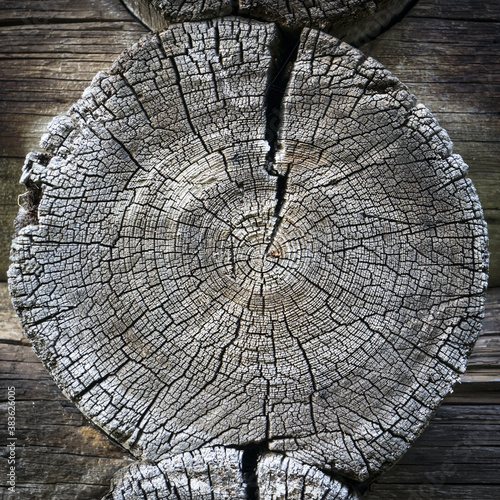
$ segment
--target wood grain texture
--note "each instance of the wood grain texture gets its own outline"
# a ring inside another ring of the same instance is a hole
[[[109,65],[121,51],[136,41],[147,29],[134,21],[118,0],[69,2],[71,1],[33,1],[28,2],[12,1],[0,8],[1,22],[0,28],[2,64],[0,68],[0,101],[3,112],[0,118],[0,201],[2,209],[0,216],[0,279],[5,280],[14,218],[18,210],[17,197],[23,191],[18,182],[25,152],[37,149],[39,140],[52,117],[64,111],[76,100],[95,74]],[[402,21],[370,43],[363,46],[363,50],[380,61],[405,83],[421,102],[427,105],[449,133],[455,145],[455,150],[470,166],[469,174],[477,189],[489,227],[490,249],[490,286],[500,286],[500,258],[499,179],[498,166],[500,129],[496,117],[500,111],[500,75],[495,41],[498,37],[500,17],[498,1],[486,1],[479,10],[473,0],[420,0],[418,4]]]
[[[131,463],[132,457],[125,451],[115,446],[85,420],[76,407],[65,398],[32,350],[28,339],[22,336],[21,328],[6,293],[7,286],[4,282],[0,287],[0,312],[12,320],[2,323],[1,337],[0,386],[0,419],[6,419],[5,406],[7,387],[15,386],[17,397],[17,454],[18,460],[17,495],[8,497],[3,480],[0,484],[0,497],[19,499],[46,498],[91,500],[105,496],[114,473]],[[499,475],[495,472],[500,462],[500,418],[500,384],[499,355],[489,354],[474,350],[467,371],[451,395],[446,398],[427,428],[400,462],[373,483],[363,497],[367,500],[403,499],[424,500],[430,498],[434,500],[497,500],[500,493]],[[488,292],[484,327],[477,344],[485,340],[499,337],[500,288]],[[0,427],[0,441],[6,442],[6,426]],[[0,471],[6,470],[6,457],[1,457]],[[13,336],[24,340],[12,343]]]
[[[498,21],[497,2],[488,2],[478,10],[473,2],[431,2],[422,0],[414,16],[410,15],[398,27],[400,36],[392,37],[392,30],[381,36],[379,47],[376,43],[368,50],[401,77],[399,71],[408,72],[403,78],[424,103],[428,103],[434,112],[448,121],[446,128],[463,134],[455,146],[471,166],[471,173],[487,211],[493,245],[497,222],[493,215],[498,197],[493,191],[498,184],[494,177],[497,156],[497,122],[490,117],[498,110],[498,81],[495,70],[499,65],[489,48],[497,30],[492,23]],[[22,158],[27,150],[36,149],[38,140],[51,116],[64,111],[76,98],[97,70],[107,67],[122,47],[135,41],[133,33],[145,32],[140,26],[129,24],[133,28],[129,33],[113,22],[105,37],[100,37],[104,24],[89,24],[83,19],[81,26],[67,26],[79,18],[95,19],[102,15],[101,4],[87,8],[85,2],[67,3],[54,19],[34,14],[42,2],[29,2],[30,14],[20,7],[11,16],[8,9],[3,12],[2,35],[7,42],[1,45],[4,53],[9,51],[13,40],[21,40],[26,37],[31,23],[38,23],[36,30],[46,30],[43,38],[32,38],[36,43],[15,44],[19,51],[3,60],[2,70],[7,67],[8,78],[1,82],[13,81],[8,94],[2,93],[3,105],[14,111],[7,118],[4,114],[1,131],[3,161],[2,173],[5,187],[9,181],[14,188],[2,206],[11,211],[6,225],[4,255],[8,253],[12,219],[17,209],[17,189],[14,185],[19,176]],[[482,474],[483,467],[476,462],[481,455],[494,464],[497,456],[491,455],[487,445],[466,444],[458,449],[471,456],[471,469],[479,484],[457,484],[461,480],[453,470],[453,461],[458,456],[453,444],[449,444],[449,452],[442,454],[443,448],[431,449],[423,462],[415,459],[422,468],[415,469],[410,484],[402,484],[398,477],[380,494],[380,498],[407,498],[415,488],[420,492],[418,498],[463,498],[496,499],[499,494],[499,486]],[[455,406],[466,423],[458,431],[461,435],[473,432],[479,419],[465,416],[472,403],[493,410],[492,402],[498,401],[498,369],[477,357],[474,369],[474,353],[469,367],[474,371],[465,373],[463,384],[446,400]],[[33,470],[34,485],[30,486],[34,498],[49,497],[55,491],[67,493],[57,498],[78,498],[83,484],[89,481],[84,471],[93,458],[91,452],[87,458],[90,462],[79,462],[74,471],[75,477],[80,474],[81,484],[71,483],[64,485],[55,467],[44,473],[35,458],[23,471]],[[78,53],[78,45],[62,44],[58,36],[66,34],[66,41],[77,41],[95,28],[95,34],[90,56]],[[462,63],[464,81],[455,78],[453,69],[468,51],[474,52],[479,73],[466,70],[472,61]],[[456,433],[448,435],[446,420],[435,435],[445,443],[455,443]],[[451,105],[459,109],[462,102],[467,103],[467,113],[462,115],[437,108]],[[429,471],[438,468],[445,471],[440,478],[429,479]],[[444,64],[449,50],[457,54],[454,65]],[[494,265],[497,253],[493,249],[492,262],[492,283],[497,283]],[[38,50],[42,40],[45,48],[32,60],[25,55]],[[485,440],[493,439],[496,431],[493,425],[485,434]],[[86,75],[81,82],[71,80],[71,73],[78,74]],[[37,412],[34,416],[28,412],[31,420],[44,418],[44,412]],[[480,187],[478,182],[486,172],[490,176]],[[34,103],[25,114],[20,112],[28,102]],[[426,41],[434,31],[440,34],[435,40]],[[488,191],[493,193],[487,206],[484,201]],[[413,51],[419,45],[426,48],[421,54]],[[79,8],[79,15],[72,18],[71,9]],[[29,381],[29,376],[23,374],[20,384]],[[34,123],[37,128],[34,132],[25,127]],[[82,493],[81,498],[94,498],[93,494]],[[15,370],[10,363],[3,374]],[[130,42],[122,43],[121,36],[130,37]],[[38,448],[23,449],[28,455]],[[54,437],[52,433],[43,435],[45,440]],[[46,448],[45,456],[50,457],[51,448]],[[86,73],[86,64],[95,66]],[[30,73],[33,62],[38,70]],[[487,344],[494,341],[483,341],[487,355]],[[65,418],[53,417],[55,413],[48,411],[49,418]],[[46,78],[46,71],[52,74],[51,79]],[[443,51],[436,53],[432,51],[441,47]],[[30,373],[33,362],[24,373]],[[432,70],[431,75],[425,71],[429,66]],[[15,150],[18,156],[8,156]],[[497,422],[496,413],[490,419]],[[371,495],[376,494],[377,482]],[[410,82],[404,78],[414,75]],[[423,28],[430,21],[429,30]],[[385,58],[396,63],[394,67]],[[43,407],[51,406],[47,400]],[[68,98],[65,92],[73,92]],[[27,78],[28,86],[22,81]]]
[[[302,499],[342,500],[358,500],[359,497],[341,482],[331,478],[315,467],[305,467],[301,462],[275,454],[268,453],[260,457],[254,473],[248,475],[242,466],[245,462],[243,451],[216,447],[182,454],[162,460],[157,463],[139,462],[119,471],[114,477],[111,490],[102,500],[145,500],[159,497],[161,491],[161,498],[180,500],[246,500],[253,498],[269,500]]]
[[[192,0],[124,0],[125,5],[142,21],[153,30],[160,31],[174,23],[201,20],[231,15],[238,16],[276,23],[287,31],[299,32],[303,27],[312,27],[321,29],[349,43],[358,45],[374,37],[393,23],[408,10],[414,2],[413,0],[380,0],[376,2],[369,0],[324,0],[313,2],[301,0],[212,0],[208,1]]]
[[[500,286],[500,233],[499,229],[500,171],[498,164],[500,153],[500,77],[498,53],[500,26],[500,5],[498,1],[484,2],[479,10],[473,0],[450,1],[442,2],[421,0],[401,22],[373,41],[363,46],[363,50],[383,63],[415,93],[419,99],[427,105],[450,135],[454,144],[454,151],[461,155],[470,167],[469,174],[478,192],[489,229],[490,272],[490,286]]]
[[[10,291],[28,337],[65,394],[97,425],[142,460],[158,461],[207,446],[244,447],[257,444],[323,470],[364,482],[389,466],[406,451],[465,368],[466,356],[479,331],[486,280],[486,231],[479,202],[460,157],[452,154],[449,138],[426,109],[383,66],[341,41],[317,30],[304,29],[291,64],[274,141],[265,140],[271,85],[280,73],[274,58],[282,46],[274,24],[232,18],[179,25],[145,38],[121,56],[108,72],[100,72],[68,113],[54,119],[41,143],[45,153],[29,154],[22,175],[32,201],[21,207],[9,274]]]
[[[102,433],[85,421],[78,409],[63,396],[44,367],[35,355],[26,340],[20,343],[11,343],[12,335],[21,333],[19,323],[12,328],[2,332],[0,363],[1,376],[0,381],[0,417],[2,421],[0,432],[3,453],[8,442],[7,425],[7,387],[15,387],[16,448],[15,452],[16,482],[15,494],[8,493],[7,472],[7,454],[2,454],[0,468],[2,479],[0,483],[0,497],[16,499],[54,498],[84,500],[99,498],[105,493],[116,470],[131,463],[132,458],[106,438]],[[2,301],[2,306],[8,308],[8,302]]]
[[[189,500],[193,499],[206,500],[247,500],[247,483],[242,466],[242,458],[243,452],[239,450],[216,447],[209,449],[203,449],[191,452],[187,452],[156,462],[138,462],[127,468],[119,471],[114,478],[111,490],[102,500],[127,500],[131,498],[147,500],[153,498],[160,498],[176,500]]]
[[[18,208],[18,196],[24,191],[19,184],[20,169],[27,150],[36,149],[49,123],[54,116],[67,110],[72,103],[76,101],[97,72],[107,67],[123,50],[137,41],[147,30],[135,20],[117,0],[71,2],[67,1],[35,1],[26,2],[18,1],[4,2],[0,8],[0,51],[2,62],[0,66],[0,105],[2,109],[0,132],[0,280],[6,280],[10,244],[13,232],[13,221]]]
[[[315,467],[305,467],[302,462],[280,455],[269,453],[259,457],[256,472],[259,498],[273,500],[300,499],[305,498],[331,500],[358,500],[359,496],[345,484],[338,480],[333,479]]]

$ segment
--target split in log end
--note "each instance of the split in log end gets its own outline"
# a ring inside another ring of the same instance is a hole
[[[303,498],[313,500],[359,500],[353,488],[326,475],[317,468],[305,465],[295,460],[271,453],[267,453],[255,458],[255,462],[250,470],[245,465],[245,452],[233,449],[215,447],[188,452],[154,463],[139,462],[119,471],[113,480],[110,491],[102,500],[147,500],[155,498],[183,500],[282,500]]]

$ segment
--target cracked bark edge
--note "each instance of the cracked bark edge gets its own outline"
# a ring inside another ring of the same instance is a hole
[[[175,23],[210,19],[218,17],[237,15],[268,22],[276,22],[279,26],[296,34],[304,27],[318,28],[349,43],[357,46],[374,38],[396,22],[415,4],[417,0],[347,0],[326,0],[318,4],[297,0],[214,0],[202,2],[198,0],[184,1],[148,0],[122,0],[131,13],[152,30],[160,31]]]
[[[476,337],[483,312],[487,238],[481,208],[460,156],[451,154],[451,141],[426,108],[417,104],[406,88],[375,60],[315,29],[303,32],[283,98],[270,176],[266,96],[276,77],[275,49],[278,35],[275,26],[236,18],[177,26],[143,40],[120,58],[108,73],[100,73],[65,117],[56,118],[42,142],[52,159],[29,163],[24,175],[42,191],[36,219],[21,227],[13,244],[10,286],[24,329],[64,393],[97,425],[140,458],[156,461],[205,446],[242,447],[254,442],[326,472],[364,481],[397,460],[424,427],[432,413],[465,368],[467,354]]]

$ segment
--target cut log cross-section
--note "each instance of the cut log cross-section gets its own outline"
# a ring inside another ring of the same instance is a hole
[[[113,498],[123,498],[123,487],[143,492],[153,484],[174,498],[211,498],[231,477],[233,491],[219,498],[244,498],[250,487],[269,498],[283,498],[282,491],[323,491],[317,498],[355,498],[338,478],[363,482],[396,461],[414,440],[465,367],[466,357],[478,333],[483,307],[487,238],[481,208],[461,157],[452,154],[450,140],[431,115],[387,69],[355,49],[320,31],[306,28],[286,71],[278,57],[280,40],[275,25],[232,18],[174,26],[161,33],[148,36],[116,62],[108,73],[100,73],[67,115],[56,118],[41,143],[46,152],[29,154],[23,174],[32,202],[20,212],[10,272],[10,288],[27,335],[64,393],[99,427],[143,461],[117,480]],[[270,131],[271,88],[287,74],[277,132]],[[251,471],[258,482],[247,481]]]
[[[198,0],[123,0],[130,11],[149,27],[154,30],[162,30],[174,23],[178,23],[238,15],[268,22],[275,22],[285,30],[296,32],[305,27],[319,28],[345,41],[358,44],[377,35],[397,20],[414,4],[416,0],[333,0],[208,0],[202,2]]]

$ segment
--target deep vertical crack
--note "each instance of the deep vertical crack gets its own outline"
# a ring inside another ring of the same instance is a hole
[[[259,500],[259,491],[257,479],[257,464],[260,452],[262,451],[262,445],[258,444],[251,444],[244,448],[242,456],[242,468],[243,478],[246,485],[245,492],[246,500]]]
[[[270,147],[266,157],[266,167],[268,172],[272,175],[278,175],[274,168],[275,159],[278,139],[278,135],[282,120],[282,105],[290,75],[292,66],[296,60],[300,41],[299,36],[281,31],[279,37],[279,41],[271,50],[274,60],[270,82],[266,90],[266,139]]]
[[[290,165],[289,165],[285,174],[283,175],[277,175],[276,188],[276,199],[277,201],[274,213],[276,220],[267,246],[265,251],[265,255],[269,253],[274,242],[277,233],[283,220],[282,209],[285,201],[285,197],[287,189],[290,170]],[[276,257],[273,253],[271,257]]]
[[[266,90],[266,139],[269,144],[269,150],[266,156],[266,169],[269,174],[277,177],[276,186],[276,204],[274,215],[276,219],[265,253],[269,253],[282,221],[282,210],[287,189],[290,166],[285,174],[280,174],[275,168],[275,161],[280,127],[282,123],[283,103],[292,68],[297,56],[301,37],[297,34],[280,31],[277,45],[270,48],[274,58],[274,63],[269,84]]]
[[[289,165],[285,174],[283,175],[278,175],[276,186],[276,196],[277,202],[274,214],[277,218],[281,216],[281,211],[285,200],[285,196],[287,189],[288,185],[288,181],[290,170],[290,165]]]

